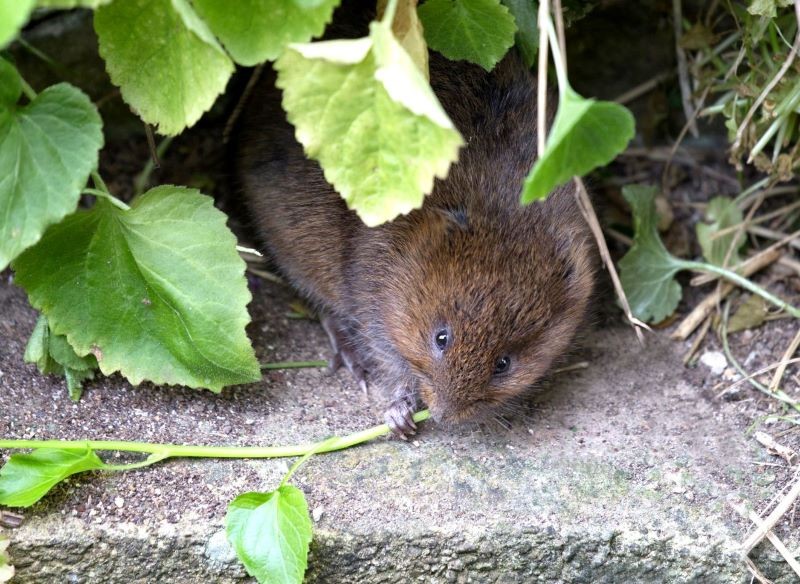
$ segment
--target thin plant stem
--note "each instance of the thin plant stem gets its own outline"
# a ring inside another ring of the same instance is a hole
[[[298,361],[276,362],[261,364],[261,370],[275,370],[301,368],[319,368],[328,366],[328,362],[319,360],[320,361]]]
[[[82,190],[82,194],[86,194],[102,198],[107,200],[116,207],[120,209],[125,211],[130,210],[130,206],[115,197],[108,192],[103,190],[90,188],[86,188]]]
[[[200,458],[223,458],[246,459],[280,458],[302,456],[310,452],[324,453],[345,449],[388,434],[390,430],[387,424],[382,424],[344,436],[331,438],[317,443],[297,445],[256,447],[212,446],[185,445],[105,440],[46,440],[0,439],[0,449],[18,449],[45,448],[69,450],[83,450],[133,452],[154,454],[160,456],[160,460],[177,457]],[[423,410],[412,415],[415,422],[422,422],[430,417],[429,410]]]
[[[383,16],[381,20],[381,24],[390,27],[393,22],[397,7],[398,0],[388,0],[386,8]]]

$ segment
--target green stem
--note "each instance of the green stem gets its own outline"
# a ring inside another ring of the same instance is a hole
[[[761,297],[767,301],[784,310],[796,318],[800,318],[800,310],[776,296],[733,271],[725,269],[715,265],[700,262],[688,261],[681,261],[680,263],[684,268],[701,272],[710,272],[716,274],[729,281]]]
[[[565,68],[561,50],[563,49],[559,45],[557,35],[551,17],[548,16],[544,23],[551,47],[552,47],[553,57],[559,88],[559,100],[560,102],[566,92],[571,89],[568,80],[567,72]]]
[[[162,453],[149,455],[145,460],[128,464],[120,464],[116,465],[108,464],[104,465],[101,470],[110,471],[126,471],[146,467],[161,461],[168,457]]]
[[[91,171],[91,176],[94,184],[96,188],[106,192],[106,194],[110,192],[106,184],[102,178],[97,170]]]
[[[108,192],[103,190],[90,188],[86,188],[82,190],[82,194],[87,194],[106,199],[118,208],[125,211],[130,210],[130,206],[115,197]]]
[[[134,196],[137,196],[143,193],[149,183],[150,177],[155,167],[155,161],[151,155],[147,160],[143,169],[134,179]],[[156,156],[159,160],[163,158],[166,151],[169,147],[173,140],[173,137],[166,137],[160,142],[156,148]]]
[[[261,364],[261,370],[274,370],[300,368],[317,368],[326,367],[329,363],[326,361],[296,361],[292,362],[274,362]]]
[[[398,0],[388,0],[388,1],[381,23],[389,28],[392,25],[396,11]]]
[[[26,97],[31,101],[32,101],[37,97],[37,93],[35,91],[20,75],[19,77],[21,84],[22,90]]]
[[[302,456],[310,452],[315,453],[330,452],[345,449],[385,435],[391,432],[387,424],[381,424],[346,436],[336,437],[316,443],[299,445],[256,447],[235,447],[184,445],[102,440],[46,440],[0,439],[0,449],[15,449],[46,448],[70,450],[95,450],[148,453],[157,455],[162,459],[177,457],[208,458],[278,458]],[[430,415],[428,410],[423,410],[413,415],[414,422],[420,422],[428,419]]]
[[[280,484],[281,487],[288,483],[288,482],[297,469],[305,463],[311,456],[316,454],[322,450],[325,446],[334,441],[337,437],[332,437],[318,444],[316,447],[305,454],[294,463],[289,469],[283,478]]]

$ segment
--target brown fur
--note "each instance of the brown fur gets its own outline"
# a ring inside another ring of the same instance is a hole
[[[272,77],[263,83],[245,113],[238,160],[238,175],[258,229],[281,270],[316,305],[343,324],[352,347],[368,365],[370,379],[392,391],[395,396],[418,395],[438,420],[457,422],[481,416],[523,394],[545,374],[555,360],[568,349],[576,329],[583,321],[593,284],[591,240],[576,205],[573,185],[558,189],[546,201],[523,207],[518,203],[522,181],[536,158],[536,81],[517,56],[511,52],[490,74],[475,66],[431,54],[431,82],[438,97],[467,142],[446,180],[438,182],[421,209],[376,228],[367,228],[326,182],[317,163],[306,159],[282,113]],[[451,331],[452,344],[441,353],[434,343],[434,334],[445,326]],[[507,374],[493,375],[496,361],[509,354],[512,364]]]

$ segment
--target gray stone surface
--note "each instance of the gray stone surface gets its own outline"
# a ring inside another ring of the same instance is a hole
[[[695,379],[700,373],[681,368],[678,347],[658,335],[642,350],[626,328],[601,327],[589,334],[571,360],[589,360],[589,368],[557,375],[533,405],[520,409],[509,430],[499,426],[447,429],[428,423],[413,443],[386,440],[313,459],[294,478],[317,514],[308,581],[317,582],[749,582],[736,548],[748,529],[727,503],[740,497],[758,506],[776,494],[776,475],[756,473],[750,461],[767,461],[767,455],[744,435],[745,425],[732,404],[710,401]],[[24,525],[10,532],[18,583],[66,582],[143,583],[239,582],[246,578],[221,533],[226,504],[241,492],[274,488],[286,467],[286,461],[208,461],[176,460],[139,472],[75,477],[25,513]],[[42,377],[21,361],[24,344],[36,317],[5,272],[0,287],[0,436],[9,437],[118,439],[213,444],[284,444],[305,442],[361,429],[378,422],[384,401],[379,391],[363,397],[343,372],[331,377],[315,370],[270,372],[260,384],[226,390],[220,395],[178,388],[132,387],[117,376],[92,382],[79,405],[70,403],[60,380]],[[250,331],[262,360],[317,359],[328,354],[324,335],[317,323],[285,319],[290,291],[263,283],[251,308],[255,320]],[[778,583],[794,581],[784,564],[765,548],[756,561]]]

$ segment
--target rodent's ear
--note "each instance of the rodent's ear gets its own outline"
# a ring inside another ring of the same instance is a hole
[[[436,211],[444,220],[444,225],[448,230],[457,229],[464,231],[468,231],[470,227],[469,217],[467,211],[463,206],[452,208],[437,208]]]

